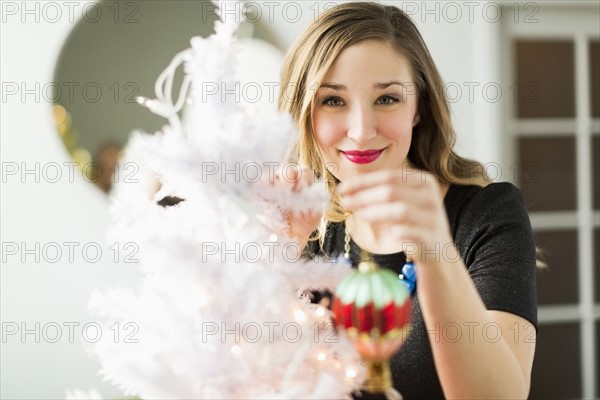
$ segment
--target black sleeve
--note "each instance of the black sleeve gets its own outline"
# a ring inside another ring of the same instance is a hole
[[[310,259],[316,256],[335,257],[339,255],[338,249],[342,249],[343,247],[345,227],[343,223],[337,222],[328,223],[322,246],[319,240],[309,240],[302,253],[302,257]],[[310,237],[316,237],[318,232],[314,231]]]
[[[311,259],[317,256],[322,255],[323,255],[323,252],[320,246],[319,240],[309,240],[306,245],[302,252],[301,257],[307,259]],[[312,235],[311,233],[311,237],[317,234],[314,231]]]
[[[493,183],[479,190],[464,207],[460,214],[456,229],[455,242],[477,289],[487,309],[507,312],[523,317],[537,329],[536,258],[536,249],[529,217],[520,190],[510,183]]]

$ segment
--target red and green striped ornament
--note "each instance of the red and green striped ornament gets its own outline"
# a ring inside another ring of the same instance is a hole
[[[358,269],[345,278],[339,285],[335,293],[332,310],[334,315],[334,320],[339,329],[345,331],[366,364],[368,368],[368,377],[362,390],[372,393],[384,393],[390,398],[400,398],[398,393],[393,389],[389,364],[389,360],[396,351],[401,347],[410,331],[411,326],[412,304],[410,294],[405,285],[398,280],[398,276],[391,271],[380,267],[372,261],[364,261],[359,264]]]

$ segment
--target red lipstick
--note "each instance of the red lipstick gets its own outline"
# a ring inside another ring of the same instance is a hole
[[[367,164],[372,162],[376,160],[380,156],[383,151],[383,150],[377,150],[355,151],[341,151],[342,154],[350,161],[357,164]]]

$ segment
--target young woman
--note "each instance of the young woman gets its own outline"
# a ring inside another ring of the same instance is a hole
[[[301,133],[290,159],[307,166],[313,174],[326,180],[332,201],[325,215],[291,215],[289,232],[305,247],[306,255],[342,255],[348,250],[352,264],[357,265],[361,251],[366,251],[376,262],[399,273],[409,256],[417,270],[412,333],[392,361],[393,386],[406,398],[526,398],[529,391],[537,325],[535,276],[536,250],[527,212],[520,191],[510,183],[488,183],[480,165],[452,152],[455,139],[442,81],[418,29],[399,8],[371,3],[350,2],[329,10],[308,28],[288,53],[282,75],[281,110],[291,113]]]

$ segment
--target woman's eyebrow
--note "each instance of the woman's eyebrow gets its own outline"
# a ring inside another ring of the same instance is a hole
[[[320,89],[331,89],[337,91],[342,91],[347,90],[347,87],[345,85],[339,84],[332,82],[326,82],[322,84],[321,83]]]
[[[376,83],[372,86],[376,89],[385,89],[391,86],[395,85],[399,85],[407,89],[406,83],[398,81],[390,81],[388,82],[384,82]],[[320,89],[329,89],[337,91],[344,91],[348,88],[344,85],[332,82],[326,82],[320,85]]]
[[[387,82],[383,82],[374,84],[374,88],[377,89],[385,89],[389,87],[389,86],[398,85],[403,86],[401,87],[407,88],[406,83],[397,81],[391,81]]]

